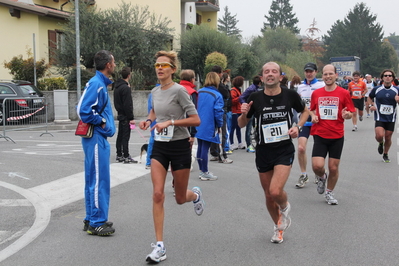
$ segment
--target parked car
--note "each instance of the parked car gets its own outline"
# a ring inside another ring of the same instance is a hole
[[[7,123],[12,122],[14,123],[19,122],[24,122],[32,119],[33,117],[45,114],[44,106],[45,102],[43,98],[43,93],[38,90],[34,85],[28,81],[16,80],[0,80],[0,126],[5,122]],[[3,106],[5,103],[5,113],[3,113]],[[12,100],[3,101],[7,98],[11,98]]]

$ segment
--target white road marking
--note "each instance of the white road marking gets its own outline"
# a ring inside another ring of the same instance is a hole
[[[12,178],[17,177],[27,180],[31,180],[29,179],[31,178],[25,177],[21,174],[16,172],[10,172],[9,171],[8,176]]]
[[[30,228],[26,227],[22,230],[18,231],[11,235],[12,236],[7,236],[10,235],[10,231],[0,231],[0,245],[7,242],[12,240],[21,236],[28,231],[28,229]]]
[[[0,262],[19,251],[30,243],[40,235],[46,229],[51,217],[51,210],[61,207],[84,198],[84,172],[82,172],[28,189],[24,189],[8,183],[0,181],[0,186],[13,190],[21,195],[34,206],[36,214],[36,218],[31,228],[11,245],[0,251]],[[111,188],[116,186],[148,174],[150,171],[145,169],[144,164],[132,164],[114,163],[110,165],[111,177]],[[133,159],[139,160],[139,155]]]
[[[19,207],[32,206],[32,204],[26,199],[0,199],[0,207]]]

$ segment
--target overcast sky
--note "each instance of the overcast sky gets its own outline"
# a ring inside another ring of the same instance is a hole
[[[317,1],[313,0],[290,0],[293,10],[299,21],[297,25],[300,29],[302,35],[306,35],[306,30],[315,19],[318,27],[321,31],[319,36],[324,35],[338,19],[343,20],[347,15],[349,11],[353,9],[357,2],[364,2],[369,9],[371,13],[377,15],[377,21],[383,27],[384,37],[392,33],[399,35],[399,0],[366,0],[362,1],[350,0],[337,0],[329,1],[321,0]],[[267,15],[273,0],[219,0],[220,10],[218,14],[219,19],[224,16],[224,7],[227,5],[231,14],[236,16],[239,21],[237,26],[242,32],[242,37],[247,38],[253,36],[260,35],[260,30],[263,26],[263,22],[267,22],[263,15]]]

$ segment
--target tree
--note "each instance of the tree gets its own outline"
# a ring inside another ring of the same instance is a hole
[[[314,54],[309,51],[294,51],[288,53],[284,62],[284,63],[292,68],[298,74],[294,74],[299,76],[303,79],[305,78],[303,69],[307,62],[316,62],[316,58]],[[318,72],[321,73],[321,71]]]
[[[155,53],[160,50],[169,50],[173,39],[172,35],[173,29],[169,28],[170,20],[154,14],[150,13],[148,6],[142,7],[122,2],[116,9],[98,10],[94,7],[81,3],[80,11],[81,61],[82,65],[87,68],[93,68],[93,62],[94,54],[98,51],[104,49],[111,51],[115,57],[115,61],[123,64],[132,68],[133,73],[140,72],[144,76],[143,83],[156,83],[156,78],[153,67]],[[63,30],[65,37],[65,48],[57,50],[58,60],[58,66],[63,70],[70,70],[70,67],[74,66],[76,58],[75,43],[75,16],[71,16]],[[140,87],[145,84],[132,84]]]
[[[397,54],[399,57],[399,36],[396,36],[394,32],[392,35],[391,33],[389,37],[386,37],[386,39],[390,42]]]
[[[237,27],[237,23],[239,22],[236,18],[237,15],[232,16],[228,9],[227,5],[224,9],[224,14],[222,18],[218,20],[218,29],[219,31],[224,33],[229,36],[234,36],[240,38],[241,38],[241,34],[240,36],[241,31]]]
[[[296,34],[299,34],[300,30],[296,25],[299,21],[296,17],[296,14],[292,12],[293,8],[291,5],[289,0],[273,0],[269,12],[269,16],[264,16],[267,21],[261,30],[262,33],[268,29],[275,29],[279,27],[283,28],[287,28]]]
[[[207,55],[213,52],[218,52],[224,54],[227,58],[227,68],[231,70],[231,76],[242,75],[238,71],[242,65],[247,63],[244,57],[246,53],[242,53],[242,44],[234,37],[230,37],[222,33],[212,29],[206,25],[195,25],[192,29],[184,32],[181,36],[181,49],[179,55],[183,69],[192,69],[200,76],[200,80],[203,80],[204,76],[205,59]]]
[[[320,32],[320,30],[316,27],[317,23],[315,19],[313,19],[313,21],[309,28],[306,30],[307,36],[307,37],[302,40],[302,50],[304,51],[308,51],[313,54],[316,58],[321,58],[324,54],[325,50],[321,44],[320,38],[316,37],[316,33]]]
[[[358,56],[361,60],[361,72],[373,75],[379,75],[380,71],[388,66],[392,66],[393,62],[381,60],[383,55],[382,38],[383,37],[382,28],[379,23],[376,23],[376,15],[371,14],[369,7],[368,9],[364,3],[357,3],[354,7],[343,21],[339,20],[336,21],[328,32],[323,38],[326,50],[323,60],[327,63],[330,57],[347,56]]]

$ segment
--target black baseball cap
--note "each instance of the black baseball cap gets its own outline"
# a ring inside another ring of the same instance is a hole
[[[304,68],[305,72],[307,70],[317,71],[317,65],[313,63],[307,63]]]

